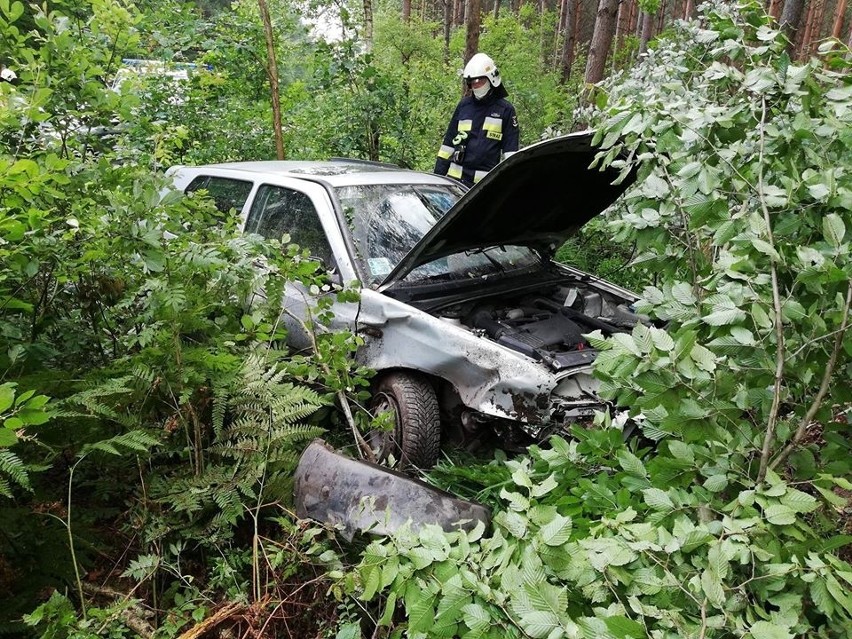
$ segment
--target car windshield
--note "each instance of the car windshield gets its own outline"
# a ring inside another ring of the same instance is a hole
[[[357,185],[338,188],[337,193],[354,240],[357,257],[372,284],[382,281],[427,232],[433,227],[465,192],[460,186],[445,185],[381,184],[377,185]],[[529,267],[539,263],[538,255],[530,248],[518,246],[481,247],[483,248],[450,255],[417,267],[404,278],[404,282],[417,283],[432,281],[457,281]]]

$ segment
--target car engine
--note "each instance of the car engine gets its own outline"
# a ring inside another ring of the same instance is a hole
[[[443,310],[439,315],[445,319],[456,322],[503,345],[547,364],[556,372],[592,362],[596,353],[584,338],[584,334],[599,330],[605,335],[629,331],[643,318],[632,311],[628,304],[619,297],[592,288],[567,285],[557,285],[543,291],[517,293],[510,297],[500,296],[499,300],[485,299]]]

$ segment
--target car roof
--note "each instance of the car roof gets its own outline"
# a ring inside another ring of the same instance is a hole
[[[202,175],[206,170],[214,169],[226,171],[232,175],[243,173],[252,180],[286,177],[300,179],[322,180],[333,187],[338,187],[359,184],[416,183],[435,184],[443,184],[454,181],[443,176],[400,168],[393,165],[369,161],[348,159],[333,159],[322,161],[279,160],[234,162],[175,168]]]

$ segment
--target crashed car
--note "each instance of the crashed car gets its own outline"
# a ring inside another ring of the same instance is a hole
[[[359,160],[242,162],[169,169],[175,186],[186,193],[204,188],[222,210],[237,209],[245,231],[276,239],[285,234],[321,262],[338,282],[360,281],[360,302],[336,304],[334,328],[356,332],[365,341],[356,355],[359,363],[375,370],[371,409],[390,414],[391,427],[370,434],[369,440],[379,460],[427,468],[435,464],[443,441],[466,445],[497,436],[505,448],[521,448],[604,408],[591,367],[597,353],[583,336],[597,329],[606,335],[629,330],[641,319],[630,308],[636,297],[632,292],[551,259],[563,242],[614,202],[636,178],[633,173],[614,185],[618,170],[589,169],[596,152],[590,131],[535,143],[506,159],[470,190],[450,178]],[[288,283],[283,316],[293,348],[307,348],[310,342],[302,324],[292,318],[303,316],[311,295],[297,283]]]

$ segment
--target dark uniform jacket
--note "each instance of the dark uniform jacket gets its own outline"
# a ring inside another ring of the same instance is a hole
[[[448,127],[438,154],[434,172],[459,179],[469,185],[476,183],[501,160],[501,153],[507,155],[517,151],[519,147],[519,131],[516,113],[513,106],[505,97],[505,89],[501,86],[493,90],[480,101],[471,96],[464,97],[457,106]]]

